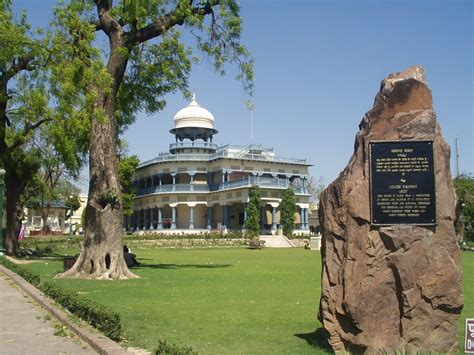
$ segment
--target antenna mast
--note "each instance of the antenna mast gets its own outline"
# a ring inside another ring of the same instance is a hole
[[[253,126],[254,120],[254,113],[253,109],[249,112],[251,113],[251,117],[250,132],[250,136],[251,144],[253,144],[254,138]]]
[[[456,137],[455,140],[455,147],[456,163],[456,178],[459,177],[459,159],[458,142],[458,137]]]

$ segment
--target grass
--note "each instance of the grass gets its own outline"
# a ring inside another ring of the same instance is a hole
[[[135,346],[150,349],[156,349],[161,338],[169,342],[189,346],[202,354],[267,353],[290,353],[294,354],[315,353],[314,344],[321,335],[316,330],[322,326],[316,318],[320,294],[320,254],[302,249],[281,249],[249,250],[241,248],[214,249],[148,249],[139,251],[141,266],[134,270],[142,279],[114,282],[101,282],[86,280],[55,280],[62,286],[77,292],[120,313],[122,320],[124,336]],[[24,266],[50,279],[63,268],[60,260],[49,260]]]
[[[474,252],[468,252],[466,251],[462,253],[463,277],[463,282],[464,306],[458,328],[459,330],[459,340],[460,348],[464,351],[464,344],[465,330],[466,318],[474,318]]]
[[[252,250],[240,248],[221,248],[217,249],[142,249],[138,251],[141,267],[133,269],[142,279],[113,282],[102,282],[86,280],[54,280],[64,287],[75,291],[120,313],[122,319],[124,336],[131,345],[155,350],[163,339],[171,343],[190,346],[200,354],[233,354],[238,353],[257,354],[290,354],[324,353],[327,348],[323,345],[324,335],[316,318],[320,294],[320,276],[321,264],[319,252],[297,249],[274,249]],[[463,252],[465,306],[459,324],[459,342],[463,346],[465,318],[474,316],[474,252]],[[63,268],[59,258],[25,265],[49,280]],[[78,250],[70,249],[61,251],[73,254]]]

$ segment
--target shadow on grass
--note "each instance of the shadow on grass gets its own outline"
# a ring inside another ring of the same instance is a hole
[[[48,253],[46,254],[38,254],[24,255],[20,257],[16,258],[19,260],[28,261],[62,261],[66,258],[70,258],[74,256],[52,253]]]
[[[332,349],[328,341],[329,335],[325,329],[321,327],[317,329],[312,333],[300,334],[295,334],[295,336],[306,341],[310,346],[317,348],[326,352],[327,353],[333,353]]]
[[[147,268],[168,269],[193,268],[201,268],[206,269],[223,268],[232,266],[234,265],[228,264],[211,264],[213,265],[205,264],[150,264],[142,263],[138,266],[141,268]]]

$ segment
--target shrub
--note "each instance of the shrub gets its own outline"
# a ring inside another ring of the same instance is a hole
[[[0,257],[0,263],[22,277],[27,281],[38,288],[48,296],[73,314],[87,322],[113,340],[119,340],[121,331],[120,315],[90,300],[83,298],[72,292],[61,288],[56,283],[41,281],[39,276],[15,264],[3,257]]]
[[[250,239],[247,241],[247,245],[248,245],[250,249],[262,249],[264,246],[265,242],[264,240],[254,239]]]
[[[18,266],[14,263],[4,257],[0,257],[0,264],[1,264],[15,273],[19,275],[26,280],[26,281],[35,286],[39,286],[41,281],[39,276],[25,269]]]
[[[102,306],[90,300],[79,297],[75,293],[62,289],[52,282],[42,282],[39,288],[46,294],[70,312],[87,322],[113,340],[120,340],[121,326],[119,314],[109,310]]]
[[[191,355],[196,354],[198,353],[194,352],[192,348],[187,346],[180,346],[175,344],[169,343],[165,340],[159,340],[158,348],[155,353],[157,355]]]

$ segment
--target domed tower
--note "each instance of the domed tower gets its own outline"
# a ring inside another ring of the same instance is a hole
[[[174,118],[175,124],[175,128],[171,129],[170,133],[175,135],[176,143],[170,144],[170,153],[174,154],[179,153],[214,153],[218,146],[212,143],[213,135],[219,133],[214,127],[214,118],[213,114],[199,104],[196,100],[195,94],[193,94],[191,103],[186,107],[177,112]]]

